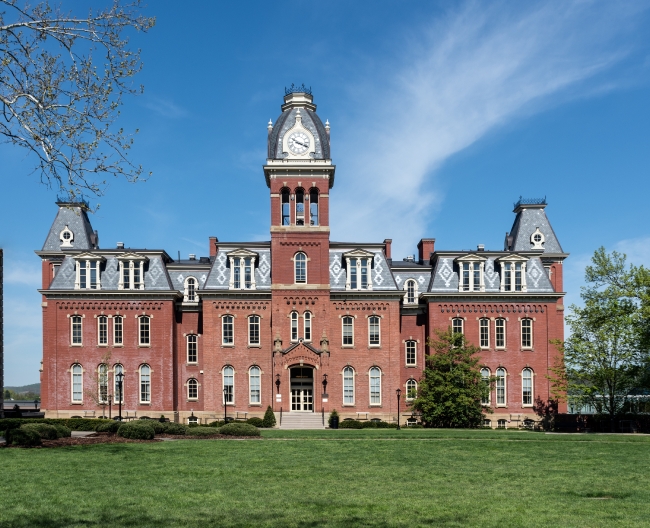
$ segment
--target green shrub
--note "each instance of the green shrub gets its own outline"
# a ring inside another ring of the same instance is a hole
[[[266,427],[265,424],[264,420],[258,417],[254,417],[247,420],[248,421],[245,422],[258,428],[262,428]]]
[[[8,445],[13,445],[25,447],[32,447],[41,445],[41,438],[37,431],[33,429],[14,428],[7,431],[7,435],[6,440]]]
[[[110,423],[111,420],[104,419],[82,418],[70,418],[72,419],[56,420],[73,431],[95,431],[97,426],[101,423]]]
[[[141,422],[136,421],[132,422],[122,423],[118,429],[117,435],[124,438],[134,439],[149,440],[154,438],[155,434],[154,427],[145,421]]]
[[[332,426],[332,422],[333,418],[338,417],[339,417],[338,411],[334,410],[330,413],[328,420],[328,424],[331,428]]]
[[[67,427],[61,424],[54,424],[53,427],[57,430],[57,434],[58,438],[68,438],[72,436],[71,434],[71,430]]]
[[[249,424],[245,423],[237,423],[233,422],[225,425],[218,429],[219,433],[224,435],[241,436],[260,436],[260,431],[255,427]]]
[[[267,428],[271,428],[276,426],[276,420],[275,415],[271,406],[268,406],[263,419],[263,427]]]
[[[187,427],[182,424],[171,422],[166,422],[162,423],[157,421],[151,423],[154,429],[156,434],[186,435]]]
[[[226,423],[223,421],[217,420],[206,425],[210,427],[221,427],[225,425]]]
[[[207,427],[203,426],[201,427],[188,428],[186,432],[186,436],[210,436],[214,435],[219,434],[219,429],[211,427]]]
[[[362,429],[363,427],[362,422],[361,422],[357,420],[350,419],[346,419],[339,423],[339,428],[342,429]]]
[[[95,431],[98,432],[117,433],[118,429],[122,423],[118,421],[111,421],[107,422],[101,421],[103,422],[96,426]]]
[[[56,428],[52,425],[44,423],[30,423],[24,424],[19,429],[28,430],[36,431],[43,440],[56,440],[58,436]]]

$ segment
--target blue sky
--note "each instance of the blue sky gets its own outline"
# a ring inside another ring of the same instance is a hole
[[[420,237],[435,237],[438,249],[472,248],[481,242],[489,249],[500,249],[513,220],[512,205],[519,197],[548,197],[548,215],[569,258],[565,273],[568,302],[577,302],[584,267],[597,246],[624,251],[635,264],[650,264],[650,36],[650,11],[642,2],[372,2],[271,3],[197,2],[189,4],[157,0],[145,10],[158,21],[150,34],[132,36],[133,45],[141,48],[145,68],[135,82],[145,84],[145,94],[126,101],[119,124],[127,130],[140,129],[131,157],[154,175],[147,182],[133,185],[113,179],[91,220],[105,248],[123,240],[128,247],[165,248],[170,255],[208,254],[207,238],[213,234],[223,241],[268,239],[269,199],[261,168],[265,159],[267,121],[278,117],[285,85],[304,83],[312,87],[320,116],[332,124],[332,157],[338,168],[332,195],[332,240],[380,241],[392,237],[395,259],[414,253]],[[41,353],[40,262],[32,251],[40,249],[56,212],[54,192],[40,185],[24,152],[0,145],[0,166],[4,195],[0,243],[5,249],[5,385],[36,383]],[[62,2],[73,10],[78,4],[69,0]]]

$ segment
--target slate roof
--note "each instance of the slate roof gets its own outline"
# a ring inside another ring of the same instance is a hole
[[[363,249],[374,254],[371,273],[372,281],[372,291],[394,291],[398,290],[389,265],[384,255],[383,250],[379,249],[374,250],[364,247]],[[344,291],[346,287],[347,274],[343,260],[343,254],[358,248],[353,243],[346,247],[337,247],[334,249],[330,248],[330,287],[332,291]]]
[[[545,213],[544,207],[524,207],[516,208],[517,214],[510,232],[509,236],[513,237],[512,245],[509,249],[513,251],[528,251],[532,249],[531,235],[539,228],[545,238],[544,247],[544,253],[563,253],[562,248],[550,223]]]
[[[326,160],[330,159],[330,149],[329,140],[323,123],[315,112],[306,108],[300,108],[300,112],[302,119],[302,125],[312,133],[315,141],[313,159],[322,159]],[[282,152],[282,141],[285,134],[295,124],[298,108],[291,108],[284,111],[277,119],[272,131],[268,146],[268,159],[284,159],[289,155]]]
[[[254,246],[243,248],[239,245],[230,247],[226,245],[220,245],[219,250],[214,260],[206,281],[202,285],[202,289],[209,290],[229,290],[231,271],[230,264],[227,254],[236,249],[247,249],[258,254],[260,259],[256,262],[255,273],[256,290],[270,291],[271,287],[271,282],[270,273],[271,269],[270,248],[262,248]]]
[[[72,206],[64,204],[58,204],[59,208],[58,212],[47,236],[42,251],[61,251],[61,246],[60,233],[64,230],[67,224],[69,230],[73,233],[72,247],[68,249],[83,250],[90,250],[94,248],[91,242],[91,237],[93,230],[85,210],[79,206]]]

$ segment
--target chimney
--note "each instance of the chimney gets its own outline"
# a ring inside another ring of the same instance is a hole
[[[485,248],[484,244],[478,244],[477,247],[477,251],[482,252],[486,249]]]
[[[432,254],[434,251],[435,238],[422,238],[418,244],[419,260],[420,264],[429,264]]]
[[[124,243],[122,242],[117,242],[117,249],[123,250],[124,248]]]
[[[384,252],[385,256],[387,259],[391,259],[391,249],[392,239],[385,239],[384,242]]]
[[[194,254],[189,254],[189,260],[196,260],[196,255]]]
[[[213,236],[214,237],[209,237],[209,254],[211,257],[217,255],[218,249],[217,242],[218,244],[218,238]]]

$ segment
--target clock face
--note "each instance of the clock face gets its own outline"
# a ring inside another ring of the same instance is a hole
[[[310,139],[305,133],[301,132],[295,132],[290,135],[288,142],[288,146],[291,152],[297,155],[301,155],[307,153],[309,149],[310,143]]]

